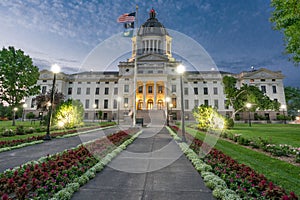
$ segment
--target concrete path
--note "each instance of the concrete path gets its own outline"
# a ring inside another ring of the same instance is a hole
[[[156,199],[189,199],[187,200],[200,199],[207,200],[214,199],[212,195],[211,190],[206,187],[201,177],[188,160],[182,153],[177,144],[173,141],[166,128],[159,127],[153,128],[143,128],[143,133],[124,151],[120,154],[101,172],[97,174],[95,178],[91,180],[73,195],[72,200],[91,199],[119,200]]]
[[[29,161],[36,160],[43,156],[54,154],[61,151],[75,147],[80,144],[84,142],[89,141],[121,130],[117,127],[113,128],[108,129],[95,131],[77,136],[61,139],[54,139],[43,143],[25,147],[5,152],[0,153],[0,173],[7,169],[15,167],[25,163]]]

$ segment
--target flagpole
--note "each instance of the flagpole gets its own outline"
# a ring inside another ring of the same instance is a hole
[[[136,30],[135,34],[136,38],[135,47],[134,46],[135,50],[134,69],[134,96],[133,105],[134,109],[133,114],[133,127],[135,127],[136,123],[136,111],[137,113],[136,104],[136,86],[137,82],[136,78],[138,77],[136,77],[137,71],[137,53],[138,55],[137,48],[137,43],[138,27],[138,5],[136,5],[136,11],[135,24]]]

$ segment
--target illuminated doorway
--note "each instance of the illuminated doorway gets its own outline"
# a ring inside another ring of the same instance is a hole
[[[153,108],[153,100],[151,99],[150,98],[147,102],[147,108],[148,110],[152,110]]]
[[[142,110],[143,104],[143,100],[141,99],[139,100],[138,101],[137,106],[137,110]]]
[[[163,102],[160,98],[160,100],[158,100],[157,105],[157,109],[161,110],[163,107]]]

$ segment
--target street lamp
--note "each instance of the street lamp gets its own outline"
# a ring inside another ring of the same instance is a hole
[[[180,73],[180,80],[181,96],[181,115],[182,131],[182,142],[186,142],[185,131],[185,120],[184,107],[183,90],[183,75],[185,71],[185,66],[184,66],[181,64],[177,66],[177,70],[176,70],[179,75]]]
[[[167,106],[167,126],[169,126],[169,103],[171,100],[171,98],[170,97],[166,97],[165,102],[166,100]]]
[[[118,107],[117,112],[118,112],[117,115],[117,123],[119,126],[119,120],[120,116],[119,115],[120,111],[120,107],[121,97],[117,97],[117,109]]]
[[[18,109],[19,108],[15,107],[13,109],[13,126],[15,126],[15,122],[16,112]]]
[[[250,113],[250,109],[252,106],[252,104],[250,103],[246,103],[246,107],[248,108],[248,117],[249,127],[251,127],[251,120]]]
[[[281,105],[280,108],[282,109],[284,120],[284,124],[286,124],[286,120],[285,111],[287,107],[285,106],[287,105]]]
[[[95,121],[96,115],[96,111],[97,105],[95,104],[93,104],[94,113],[93,114],[93,123]]]
[[[23,107],[22,120],[23,122],[25,118],[25,109],[27,108],[27,104],[25,103],[24,102]]]
[[[53,106],[54,98],[55,86],[56,78],[56,74],[60,72],[60,66],[56,64],[55,64],[51,66],[51,70],[53,73],[54,74],[52,87],[51,94],[50,104],[48,116],[47,129],[46,135],[44,139],[45,140],[51,140],[50,131],[51,122]]]

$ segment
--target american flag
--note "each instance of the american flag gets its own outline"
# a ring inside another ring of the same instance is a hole
[[[117,22],[119,23],[130,22],[134,22],[135,18],[135,14],[137,13],[134,12],[132,13],[128,13],[122,14],[122,15],[118,17]]]

